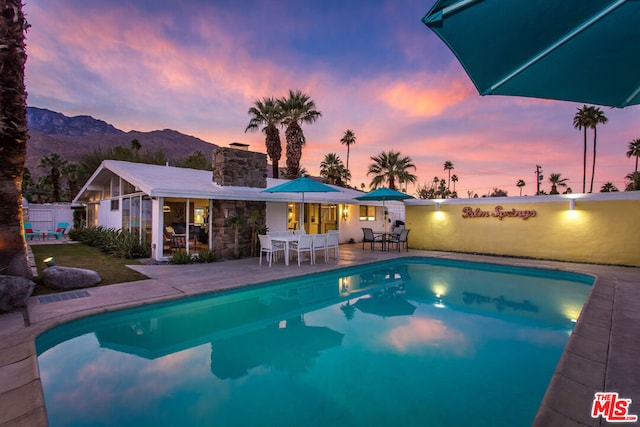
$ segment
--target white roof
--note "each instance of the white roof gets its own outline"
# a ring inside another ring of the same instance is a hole
[[[192,198],[226,200],[241,200],[283,202],[297,202],[302,201],[302,193],[272,193],[262,192],[263,188],[231,186],[222,186],[212,181],[212,172],[200,170],[111,160],[105,160],[82,188],[73,202],[86,203],[93,191],[101,190],[103,185],[108,183],[112,174],[117,175],[133,185],[142,192],[153,197],[169,197]],[[359,191],[337,186],[330,186],[340,191],[324,193],[306,192],[303,200],[307,203],[335,203],[362,204],[353,198],[363,194]],[[273,187],[289,180],[267,178],[267,188]],[[369,202],[366,204],[378,204]]]

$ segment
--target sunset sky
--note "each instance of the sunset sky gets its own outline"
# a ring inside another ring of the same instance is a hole
[[[549,192],[548,174],[561,173],[575,192],[581,192],[583,134],[572,126],[573,117],[582,104],[511,97],[479,96],[463,69],[441,40],[420,21],[435,0],[316,1],[176,0],[28,0],[24,8],[28,20],[26,81],[29,105],[61,112],[68,116],[89,115],[106,121],[120,129],[146,131],[169,128],[224,146],[236,141],[250,144],[250,150],[265,152],[263,133],[243,133],[250,117],[246,112],[257,98],[286,96],[289,89],[305,91],[315,102],[323,117],[312,125],[302,125],[307,141],[300,164],[315,176],[326,153],[335,152],[346,162],[346,147],[338,142],[348,128],[358,137],[349,158],[353,186],[372,181],[366,174],[371,156],[392,149],[412,158],[420,184],[430,183],[435,176],[448,177],[442,166],[447,159],[454,164],[459,197],[466,197],[469,190],[483,196],[496,187],[518,196],[517,180],[525,179],[523,194],[535,194],[535,166],[541,165],[545,176],[542,189]],[[610,122],[598,127],[598,148],[594,192],[607,180],[624,189],[624,176],[634,170],[634,160],[625,157],[629,142],[640,137],[640,107],[613,109],[601,107]]]

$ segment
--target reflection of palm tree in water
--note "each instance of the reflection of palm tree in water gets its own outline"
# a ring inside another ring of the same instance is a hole
[[[345,302],[347,303],[341,305],[340,308],[342,311],[346,319],[349,320],[353,319],[355,314],[355,307],[349,303],[351,302],[349,301]]]
[[[327,327],[306,326],[302,315],[286,320],[286,327],[282,327],[278,324],[272,324],[259,330],[217,341],[211,342],[211,372],[220,379],[234,379],[247,375],[249,370],[258,366],[263,366],[278,370],[286,371],[290,377],[296,377],[309,371],[314,366],[314,360],[322,351],[332,347],[341,345],[343,335]]]

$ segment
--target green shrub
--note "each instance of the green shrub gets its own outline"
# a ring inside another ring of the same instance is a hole
[[[215,252],[207,249],[201,249],[203,250],[199,250],[199,252],[196,258],[195,259],[196,262],[201,263],[208,263],[215,262],[217,259]]]
[[[169,263],[174,264],[189,264],[191,261],[191,256],[185,252],[177,252],[173,254],[172,254],[169,259]]]
[[[89,227],[81,229],[71,229],[69,235],[71,239],[99,249],[105,253],[115,257],[131,259],[149,257],[149,251],[144,241],[140,242],[139,235],[133,232],[99,226],[100,227]]]

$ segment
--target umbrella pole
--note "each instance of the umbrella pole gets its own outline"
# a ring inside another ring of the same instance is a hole
[[[299,225],[300,227],[299,230],[301,234],[304,227],[304,192],[302,192],[302,201],[300,213],[300,218]]]

